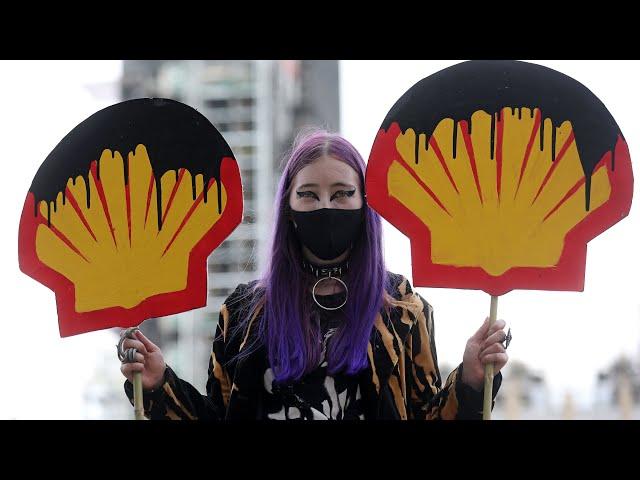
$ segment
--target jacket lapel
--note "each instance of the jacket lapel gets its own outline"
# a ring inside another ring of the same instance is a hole
[[[378,394],[388,381],[400,358],[404,353],[404,344],[413,324],[405,309],[397,306],[390,310],[389,314],[382,309],[376,318],[369,342],[368,354],[372,372],[372,380]]]

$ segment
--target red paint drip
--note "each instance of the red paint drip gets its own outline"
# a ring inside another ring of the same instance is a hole
[[[558,203],[555,207],[550,210],[544,218],[543,222],[545,221],[554,213],[572,196],[573,196],[580,187],[585,184],[586,177],[582,177],[565,195]]]
[[[130,197],[130,193],[129,184],[125,185],[126,203],[127,219],[128,233],[129,245],[131,248],[131,237],[132,233],[131,220],[131,212]]]
[[[84,260],[88,263],[90,263],[89,261],[73,243],[61,232],[51,223],[50,223],[48,227],[55,235],[73,251],[77,254]],[[45,220],[41,213],[40,215],[44,222]]]
[[[180,168],[177,180],[173,188],[168,201],[167,206],[163,214],[161,222],[163,226],[164,225],[166,217],[172,205],[174,198],[184,176],[185,168]]]
[[[70,203],[79,218],[87,230],[95,241],[97,241],[97,239],[84,215],[83,214],[81,209],[77,201],[68,187],[67,187],[65,192],[67,201]]]
[[[150,202],[152,194],[154,182],[154,177],[152,172],[150,179],[147,196],[144,225],[146,227],[147,220],[150,206]]]
[[[117,250],[117,243],[115,237],[114,230],[110,216],[105,195],[104,192],[101,181],[97,180],[97,174],[96,170],[97,168],[97,164],[94,160],[91,165],[91,171],[98,193],[105,215],[106,216],[112,238]]]
[[[446,164],[444,157],[434,136],[431,136],[429,143],[434,151],[450,182],[453,187],[458,194],[460,193],[450,172]]]
[[[517,196],[522,179],[526,170],[534,142],[535,142],[535,138],[539,130],[541,121],[541,112],[538,108],[536,115],[528,144],[525,153],[521,168],[518,182],[514,197]]]
[[[481,190],[473,148],[470,136],[469,137],[466,121],[461,121],[459,122],[470,161],[475,183],[479,197],[481,203],[483,203],[483,198]]]
[[[552,166],[547,173],[540,187],[531,204],[533,205],[548,182],[561,160],[564,156],[570,145],[574,139],[574,135],[572,131],[556,158],[552,163]]]
[[[414,170],[409,167],[400,154],[396,160],[401,164],[420,186],[424,192],[428,194],[436,203],[447,215],[451,216],[450,212],[446,208],[440,201],[435,194],[417,175]]]
[[[199,195],[186,214],[178,228],[164,250],[162,256],[166,253],[173,243],[181,231],[184,227],[191,216],[198,206],[203,200],[204,196],[204,189],[203,192]],[[216,181],[212,179],[209,183],[207,190],[209,190],[212,184]]]
[[[502,118],[498,118],[496,122],[496,163],[496,181],[497,193],[498,201],[500,201],[501,191],[502,165],[503,167],[503,145],[504,123],[504,115]]]

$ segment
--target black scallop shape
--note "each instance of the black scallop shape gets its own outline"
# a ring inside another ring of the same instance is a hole
[[[410,88],[392,107],[380,127],[386,130],[396,121],[403,132],[410,128],[427,136],[426,146],[438,123],[447,117],[456,121],[467,120],[471,129],[471,117],[474,112],[482,110],[493,116],[492,125],[503,108],[510,107],[521,116],[523,107],[540,109],[542,114],[541,133],[546,119],[550,119],[553,125],[552,142],[555,143],[555,129],[565,121],[571,122],[580,159],[586,178],[586,208],[589,209],[590,178],[596,165],[607,151],[614,152],[618,136],[624,137],[613,117],[602,102],[588,89],[575,79],[547,67],[520,61],[503,60],[491,61],[474,60],[461,63],[440,71],[423,79]],[[556,148],[552,144],[552,160],[555,160]],[[613,155],[611,169],[615,167]],[[489,140],[493,147],[493,137]]]
[[[190,106],[170,99],[160,98],[141,98],[122,102],[98,111],[79,124],[58,143],[39,168],[29,190],[34,194],[36,210],[40,201],[53,202],[55,209],[55,200],[59,192],[65,192],[68,179],[83,176],[87,181],[87,203],[90,203],[88,175],[91,162],[98,161],[98,177],[100,155],[106,149],[120,152],[124,160],[125,182],[128,182],[127,173],[128,153],[134,151],[137,145],[143,144],[147,150],[157,186],[158,224],[161,228],[161,217],[162,194],[160,179],[164,173],[171,170],[188,169],[192,175],[202,174],[205,187],[213,177],[220,186],[220,168],[223,157],[235,157],[225,139],[206,117]],[[220,187],[218,189],[218,212],[222,211]],[[191,185],[195,195],[195,182]],[[204,189],[204,202],[208,200]]]

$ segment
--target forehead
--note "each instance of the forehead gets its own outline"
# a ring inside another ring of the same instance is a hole
[[[320,186],[329,186],[334,183],[339,182],[343,182],[358,186],[359,182],[359,177],[356,171],[346,163],[331,156],[322,156],[300,170],[293,178],[292,183],[294,186],[309,183],[314,183]]]

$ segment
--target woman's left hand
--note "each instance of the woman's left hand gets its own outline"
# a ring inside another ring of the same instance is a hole
[[[504,367],[508,360],[508,356],[502,343],[507,338],[504,329],[507,323],[503,320],[498,320],[489,328],[489,319],[488,317],[480,328],[467,342],[463,358],[463,363],[462,382],[481,392],[483,388],[484,382],[485,364],[494,363],[494,374],[496,374]]]

